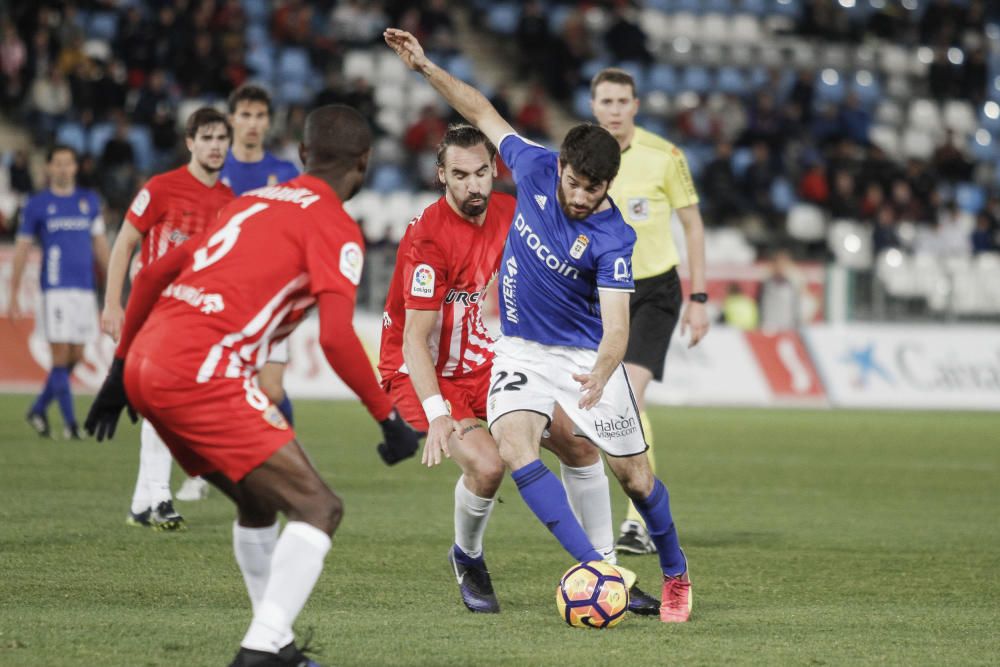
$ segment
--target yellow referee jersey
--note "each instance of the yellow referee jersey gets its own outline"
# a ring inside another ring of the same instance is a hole
[[[648,278],[664,273],[679,263],[679,257],[671,232],[670,221],[672,210],[696,204],[699,200],[684,153],[667,140],[636,126],[630,146],[622,153],[620,170],[610,190],[610,195],[636,233],[637,239],[632,258],[633,273],[636,279]]]

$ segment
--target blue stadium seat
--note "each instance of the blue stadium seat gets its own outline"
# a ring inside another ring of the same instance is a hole
[[[281,79],[278,84],[277,95],[279,101],[283,104],[287,104],[300,105],[308,103],[312,98],[314,94],[308,83],[304,81],[293,79]]]
[[[136,125],[129,128],[128,138],[134,153],[136,166],[139,170],[147,173],[152,170],[155,156],[150,128],[143,125]]]
[[[589,82],[597,73],[606,68],[611,66],[611,64],[608,60],[597,58],[585,61],[581,69],[581,76],[583,80]]]
[[[797,201],[794,189],[787,179],[783,177],[779,177],[773,181],[770,192],[770,198],[775,209],[780,212],[787,212]]]
[[[733,0],[704,0],[702,3],[703,11],[707,13],[719,13],[727,15],[734,13]]]
[[[768,0],[743,0],[740,4],[740,11],[758,16],[766,15],[769,11]]]
[[[873,111],[875,107],[882,99],[882,91],[880,83],[873,74],[871,80],[864,83],[859,82],[858,77],[853,77],[850,90],[856,94],[864,107],[869,111]]]
[[[312,79],[312,69],[307,50],[300,47],[286,47],[279,53],[276,75],[281,82],[294,81],[305,83]]]
[[[817,74],[815,85],[815,91],[814,102],[817,106],[829,103],[838,104],[842,101],[846,93],[846,86],[844,82],[844,73],[838,72],[835,82],[824,82],[823,70]]]
[[[264,81],[271,82],[274,77],[274,61],[272,49],[255,43],[247,53],[246,58],[246,64],[254,73],[254,78]]]
[[[498,3],[490,8],[487,15],[486,23],[488,28],[492,31],[499,34],[509,36],[513,35],[516,31],[520,16],[520,10],[514,3]]]
[[[462,55],[455,55],[446,61],[446,69],[451,75],[460,80],[471,84],[475,81],[473,65],[469,59]]]
[[[86,135],[84,128],[79,123],[72,121],[67,121],[60,125],[56,133],[56,143],[66,145],[71,147],[81,155],[87,152]]]
[[[392,165],[380,165],[374,168],[371,180],[371,188],[377,192],[384,193],[389,193],[409,189],[409,185],[403,171],[398,166]]]
[[[561,5],[548,8],[548,21],[549,31],[554,35],[558,35],[562,34],[563,29],[568,19],[574,11],[573,6]]]
[[[271,10],[269,0],[242,0],[242,5],[245,12],[250,23],[265,23],[269,18]]]
[[[701,13],[705,11],[703,0],[674,0],[673,9],[676,12],[680,12]]]
[[[104,122],[93,125],[90,129],[87,144],[87,152],[96,158],[100,158],[106,144],[114,134],[114,125],[109,122]]]
[[[742,178],[753,160],[752,150],[750,148],[742,147],[734,149],[731,159],[731,164],[734,174],[738,178]]]
[[[708,92],[713,86],[712,75],[706,67],[696,65],[692,65],[685,68],[682,74],[680,86],[681,90],[703,93]]]
[[[662,63],[657,63],[648,68],[646,79],[647,87],[647,92],[657,90],[672,94],[678,92],[679,88],[676,72],[672,66]]]
[[[118,23],[118,15],[112,12],[100,11],[91,14],[86,31],[88,37],[92,38],[101,39],[109,42],[113,41],[117,33]]]
[[[982,187],[974,183],[963,182],[956,185],[955,190],[955,202],[961,210],[973,213],[979,213],[985,205],[986,201],[986,193]]]
[[[266,24],[260,23],[251,23],[246,30],[246,39],[247,43],[252,50],[261,47],[266,47],[273,50],[273,45],[270,37],[270,33]]]
[[[635,81],[637,93],[641,94],[646,88],[647,83],[645,79],[645,69],[641,63],[635,62],[621,62],[617,66],[631,75]]]
[[[803,3],[802,0],[771,0],[770,14],[772,14],[796,19],[800,17]]]
[[[749,87],[747,79],[744,74],[739,68],[726,66],[719,69],[717,76],[716,87],[721,91],[726,93],[743,94],[747,92]]]
[[[992,162],[996,160],[1000,157],[1000,153],[997,149],[998,140],[992,137],[984,144],[979,143],[974,134],[969,140],[969,150],[974,160],[984,162]]]
[[[580,86],[574,91],[572,104],[574,115],[580,119],[592,119],[592,114],[590,104],[591,99],[589,87],[585,86]]]
[[[762,66],[758,66],[751,69],[749,73],[749,85],[752,90],[756,90],[767,84],[769,80],[769,73],[766,67]]]

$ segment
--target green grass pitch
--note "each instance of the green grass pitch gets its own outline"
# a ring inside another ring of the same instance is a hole
[[[452,462],[429,471],[413,459],[390,469],[376,455],[377,427],[357,404],[297,401],[299,435],[325,478],[345,500],[346,514],[315,592],[296,625],[300,635],[312,630],[321,663],[331,665],[714,665],[997,664],[1000,659],[1000,420],[997,414],[747,410],[657,408],[652,411],[661,474],[669,487],[682,541],[690,559],[695,598],[693,621],[681,627],[633,616],[611,631],[571,630],[555,613],[556,580],[572,562],[526,508],[508,478],[487,534],[487,556],[503,610],[499,616],[475,616],[463,608],[444,557],[452,539],[452,495],[457,469]],[[138,428],[123,425],[114,443],[39,441],[22,421],[28,396],[1,396],[0,418],[0,666],[94,665],[225,665],[231,658],[249,620],[249,604],[230,549],[232,507],[216,492],[208,501],[177,504],[189,521],[189,532],[161,535],[123,524],[136,471]],[[656,557],[625,558],[649,591],[658,593]],[[621,518],[622,496],[615,492],[616,519]]]

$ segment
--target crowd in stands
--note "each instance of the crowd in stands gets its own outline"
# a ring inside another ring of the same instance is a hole
[[[526,91],[513,106],[507,85],[485,90],[497,107],[524,135],[554,146],[549,120],[554,103],[589,120],[587,82],[600,67],[616,63],[637,74],[642,102],[640,122],[684,148],[695,175],[707,223],[717,227],[740,225],[759,249],[786,243],[785,221],[791,206],[813,204],[829,219],[852,219],[868,224],[876,249],[903,246],[940,253],[996,250],[1000,220],[999,129],[1000,105],[993,78],[1000,75],[998,5],[980,0],[929,0],[833,2],[822,0],[653,0],[638,3],[541,0],[494,2],[319,0],[167,0],[151,3],[98,0],[43,0],[10,5],[0,17],[0,112],[29,129],[37,148],[56,141],[77,146],[82,156],[80,183],[98,188],[110,206],[112,225],[144,176],[177,165],[184,156],[179,128],[193,104],[220,103],[233,88],[250,79],[270,85],[276,101],[272,151],[294,161],[305,112],[314,105],[338,102],[358,107],[373,122],[378,138],[371,184],[377,192],[435,190],[434,147],[454,115],[433,96],[421,97],[410,79],[385,80],[380,59],[382,29],[391,23],[416,33],[430,54],[461,78],[474,80],[470,59],[458,47],[455,8],[460,4],[480,37],[492,33],[491,47],[510,55],[509,73]],[[811,46],[846,45],[851,51],[890,44],[920,50],[927,75],[911,77],[903,96],[894,93],[883,71],[851,61],[841,70],[788,57],[786,64],[762,63],[769,36]],[[923,98],[937,105],[958,100],[976,111],[972,128],[926,134],[935,142],[922,153],[877,140],[894,105],[897,137]],[[657,11],[669,21],[716,20],[718,15],[750,16],[767,27],[759,43],[740,48],[651,34],[648,21]],[[0,189],[19,197],[35,188],[24,152],[5,154]],[[369,58],[359,70],[348,61],[357,53]],[[825,252],[821,245],[795,249]]]

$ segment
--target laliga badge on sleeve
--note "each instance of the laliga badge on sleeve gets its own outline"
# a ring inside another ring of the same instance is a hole
[[[430,266],[426,264],[419,264],[415,269],[413,274],[410,291],[412,296],[423,297],[429,298],[434,296],[436,278],[434,269]]]
[[[586,235],[580,234],[570,249],[570,256],[574,259],[580,259],[589,244],[589,240]]]
[[[355,286],[359,285],[361,279],[363,264],[363,254],[359,245],[354,242],[348,242],[342,247],[340,257],[340,272]]]

